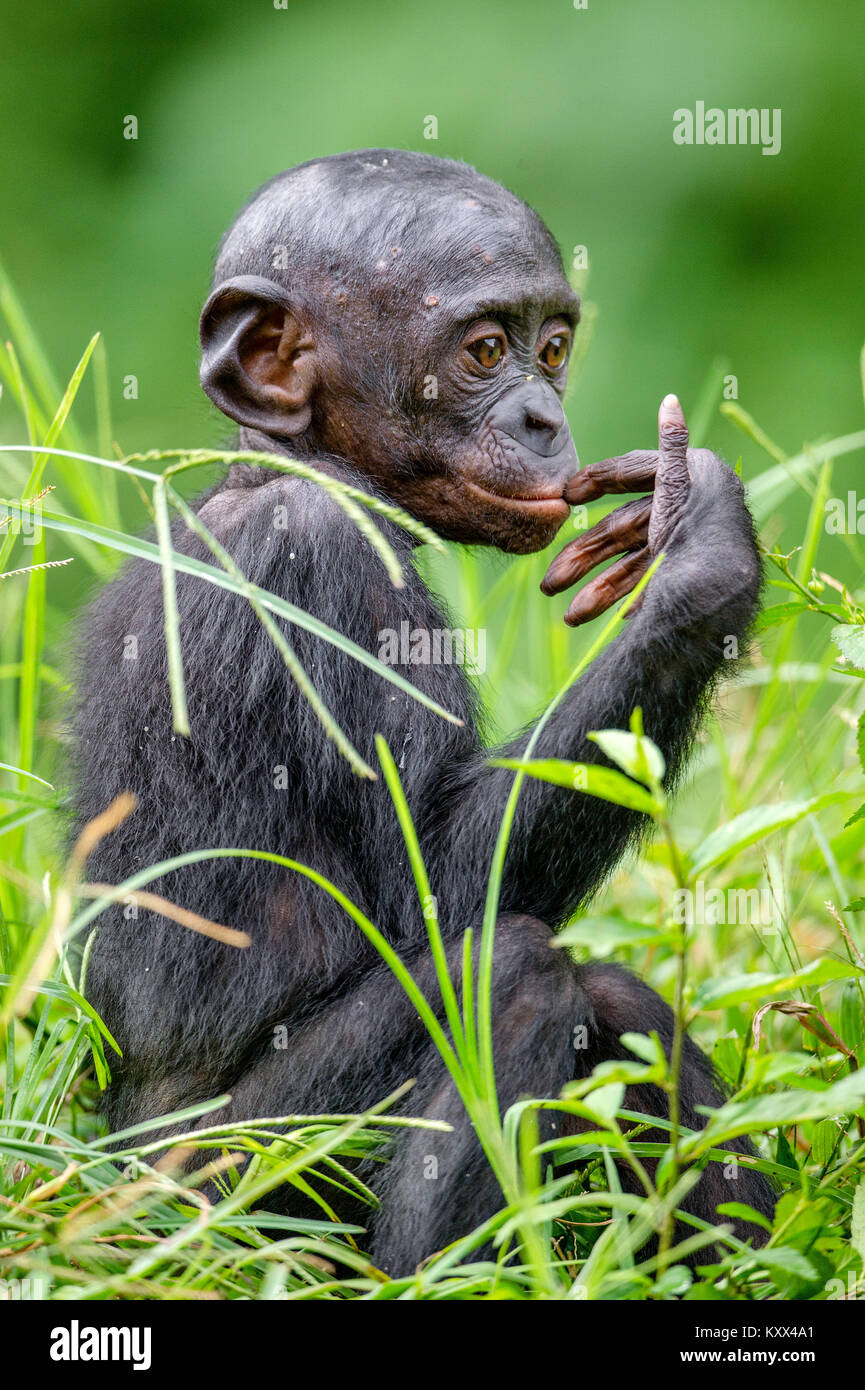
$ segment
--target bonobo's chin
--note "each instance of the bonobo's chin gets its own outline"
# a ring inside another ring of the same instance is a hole
[[[434,527],[444,538],[471,545],[489,545],[510,553],[531,553],[545,548],[552,540],[569,514],[570,507],[563,497],[546,491],[527,492],[519,496],[492,491],[485,483],[464,479],[458,495],[444,508],[440,508]]]
[[[507,553],[516,554],[534,553],[545,549],[554,539],[564,520],[564,516],[558,520],[548,522],[543,528],[536,522],[531,524],[527,522],[524,529],[520,529],[518,524],[512,529],[492,537],[488,543]]]

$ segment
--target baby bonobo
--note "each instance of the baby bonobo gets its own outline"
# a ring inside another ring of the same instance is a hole
[[[636,705],[676,779],[732,636],[743,637],[757,606],[760,567],[739,478],[707,449],[691,450],[677,398],[662,402],[658,446],[580,468],[561,403],[580,308],[549,230],[523,201],[468,166],[422,154],[371,149],[312,161],[276,177],[257,192],[224,237],[201,323],[203,388],[240,429],[239,448],[293,457],[399,504],[446,539],[525,554],[546,547],[576,504],[612,493],[646,492],[567,545],[543,581],[546,594],[561,592],[605,560],[622,556],[579,592],[565,621],[585,623],[631,590],[662,547],[666,558],[621,633],[574,686],[544,730],[534,756],[604,762],[588,732],[627,725]],[[382,1207],[338,1210],[370,1227],[367,1248],[381,1267],[397,1275],[494,1214],[503,1199],[432,1041],[400,985],[340,906],[309,879],[258,859],[221,858],[167,873],[152,887],[179,905],[252,935],[242,951],[145,912],[128,922],[119,906],[104,913],[88,968],[88,994],[124,1050],[106,1100],[112,1127],[125,1127],[227,1092],[231,1104],[205,1121],[361,1111],[413,1077],[402,1111],[449,1122],[453,1132],[407,1131],[372,1177]],[[431,1000],[437,997],[426,932],[398,822],[384,781],[358,778],[326,734],[246,600],[189,575],[177,576],[191,738],[173,737],[159,567],[138,561],[106,589],[91,611],[85,636],[79,734],[81,819],[97,815],[120,790],[135,792],[139,809],[92,854],[91,878],[117,884],[144,867],[190,851],[230,846],[287,855],[324,875],[363,910],[393,944]],[[550,937],[597,888],[644,826],[644,817],[595,798],[528,779],[520,794],[502,888],[492,984],[496,1080],[503,1109],[525,1095],[550,1098],[601,1061],[627,1056],[619,1036],[656,1030],[669,1051],[674,1023],[668,1006],[643,982],[617,964],[575,965]],[[459,664],[411,665],[410,680],[463,722],[449,723],[325,640],[285,623],[295,653],[361,756],[376,766],[375,734],[383,734],[397,761],[455,966],[467,927],[479,927],[494,844],[514,775],[489,764],[473,692]],[[389,522],[388,535],[404,565],[405,587],[395,588],[366,539],[319,485],[242,463],[195,506],[250,581],[291,601],[375,654],[382,629],[450,627],[412,563],[413,541]],[[769,1186],[744,1163],[733,1186],[713,1162],[686,1201],[692,1214],[713,1221],[717,1203],[734,1200],[771,1212]],[[698,1107],[721,1103],[707,1061],[688,1039],[681,1072],[681,1123],[699,1128]],[[661,1117],[667,1113],[662,1091],[643,1086],[625,1105]],[[173,545],[204,560],[212,557],[182,524]],[[295,1190],[283,1187],[267,1199],[273,1210],[299,1211]],[[525,732],[497,754],[517,758],[527,745]],[[427,1155],[438,1158],[438,1180],[425,1179]],[[124,660],[130,634],[137,636],[137,660]],[[582,1025],[589,1046],[573,1047]]]

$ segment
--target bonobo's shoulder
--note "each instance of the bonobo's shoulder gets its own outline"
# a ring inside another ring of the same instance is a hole
[[[268,474],[251,482],[242,481],[231,475],[219,486],[206,495],[198,507],[198,515],[213,532],[229,536],[234,531],[251,524],[299,534],[332,534],[337,530],[352,531],[356,528],[344,509],[322,483],[313,480],[263,469],[255,472]]]
[[[349,561],[349,570],[370,546],[356,522],[325,485],[314,480],[258,468],[254,480],[230,473],[223,484],[204,497],[197,511],[200,518],[248,574],[289,555],[299,568],[337,566],[339,560]],[[384,532],[401,559],[408,559],[412,542],[402,529],[361,505],[361,514]],[[378,496],[361,478],[350,484],[371,496]]]

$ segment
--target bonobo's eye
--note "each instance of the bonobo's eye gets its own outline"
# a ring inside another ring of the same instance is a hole
[[[480,337],[466,344],[466,349],[480,366],[488,370],[496,368],[502,360],[506,352],[506,340],[502,334],[496,333]]]
[[[565,363],[568,356],[570,341],[568,333],[560,332],[551,336],[541,348],[538,359],[541,366],[551,372],[557,372]]]

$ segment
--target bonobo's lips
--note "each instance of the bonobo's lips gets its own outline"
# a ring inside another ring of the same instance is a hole
[[[564,520],[569,513],[570,507],[563,497],[561,488],[557,491],[551,490],[520,494],[495,491],[473,480],[467,480],[466,485],[469,490],[479,494],[486,500],[492,500],[499,506],[503,506],[510,510],[516,510],[524,513],[529,507],[534,515],[543,516],[551,520],[556,519]]]

